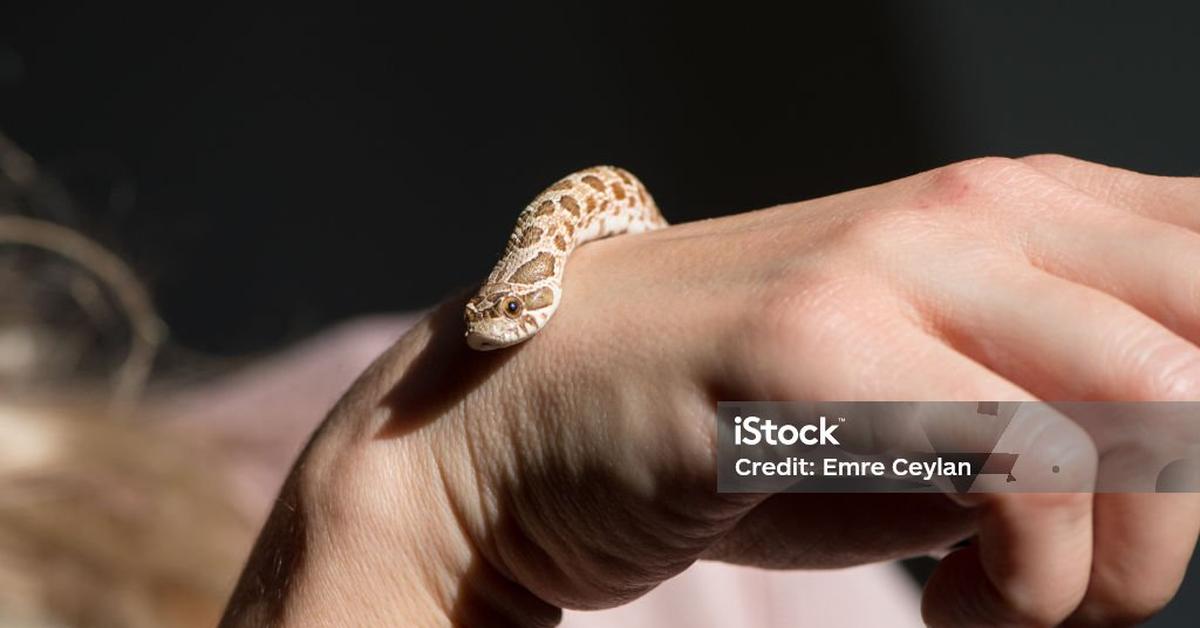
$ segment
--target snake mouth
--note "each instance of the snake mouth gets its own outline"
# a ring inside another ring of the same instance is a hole
[[[482,351],[488,351],[502,348],[509,345],[504,343],[498,342],[492,338],[469,330],[466,334],[466,341],[469,347],[475,350]]]

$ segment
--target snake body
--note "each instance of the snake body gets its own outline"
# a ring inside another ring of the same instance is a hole
[[[491,350],[513,345],[527,340],[543,328],[562,301],[562,279],[567,259],[576,247],[589,241],[620,234],[644,232],[668,226],[642,182],[628,172],[614,166],[595,166],[568,175],[544,190],[521,212],[502,255],[487,279],[465,306],[466,340],[471,349]]]

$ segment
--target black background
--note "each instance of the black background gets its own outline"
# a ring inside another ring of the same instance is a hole
[[[0,28],[0,127],[81,198],[82,212],[53,218],[81,228],[124,254],[150,283],[177,343],[218,354],[265,349],[353,313],[423,307],[486,273],[519,209],[541,188],[572,169],[604,161],[624,165],[646,180],[670,219],[677,222],[823,195],[897,177],[969,156],[1056,151],[1148,171],[1179,174],[1200,172],[1200,9],[1194,4],[1126,7],[1089,3],[801,3],[783,12],[742,4],[717,8],[655,3],[549,4],[516,6],[423,4],[159,8],[156,12],[118,11],[98,3],[72,7],[48,2],[10,6]]]
[[[82,209],[46,217],[80,228],[118,251],[148,280],[176,343],[220,355],[265,350],[357,313],[424,307],[486,274],[522,205],[559,175],[597,162],[622,164],[644,178],[672,222],[731,213],[877,183],[966,157],[1054,151],[1156,173],[1200,175],[1200,2],[796,3],[782,9],[742,4],[605,3],[459,4],[196,5],[132,11],[97,3],[9,2],[0,12],[0,128],[66,184]]]

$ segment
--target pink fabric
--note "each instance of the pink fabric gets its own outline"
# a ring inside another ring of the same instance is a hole
[[[832,627],[867,626],[922,627],[917,588],[895,564],[877,564],[839,570],[815,571],[772,571],[711,562],[698,562],[686,571],[630,604],[601,611],[566,611],[563,628],[594,628],[618,626],[622,628],[660,628],[664,626],[683,626],[694,628],[752,626],[758,628],[808,626]]]
[[[148,414],[178,429],[200,431],[210,438],[215,437],[232,469],[230,477],[247,513],[264,522],[281,484],[307,440],[339,398],[370,363],[405,333],[421,316],[415,314],[365,317],[346,322],[290,347],[261,358],[212,381],[160,392],[151,402]]]

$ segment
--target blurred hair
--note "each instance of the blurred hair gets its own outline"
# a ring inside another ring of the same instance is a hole
[[[213,452],[200,440],[137,418],[140,396],[164,333],[145,289],[119,257],[72,229],[24,214],[59,215],[69,199],[53,180],[40,174],[31,159],[0,133],[0,391],[4,392],[0,407],[0,626],[130,628],[211,626],[216,623],[254,536],[250,520],[237,506]]]
[[[252,529],[211,470],[210,457],[198,446],[148,424],[122,420],[88,409],[0,405],[0,625],[33,626],[157,627],[214,625],[252,540]]]

